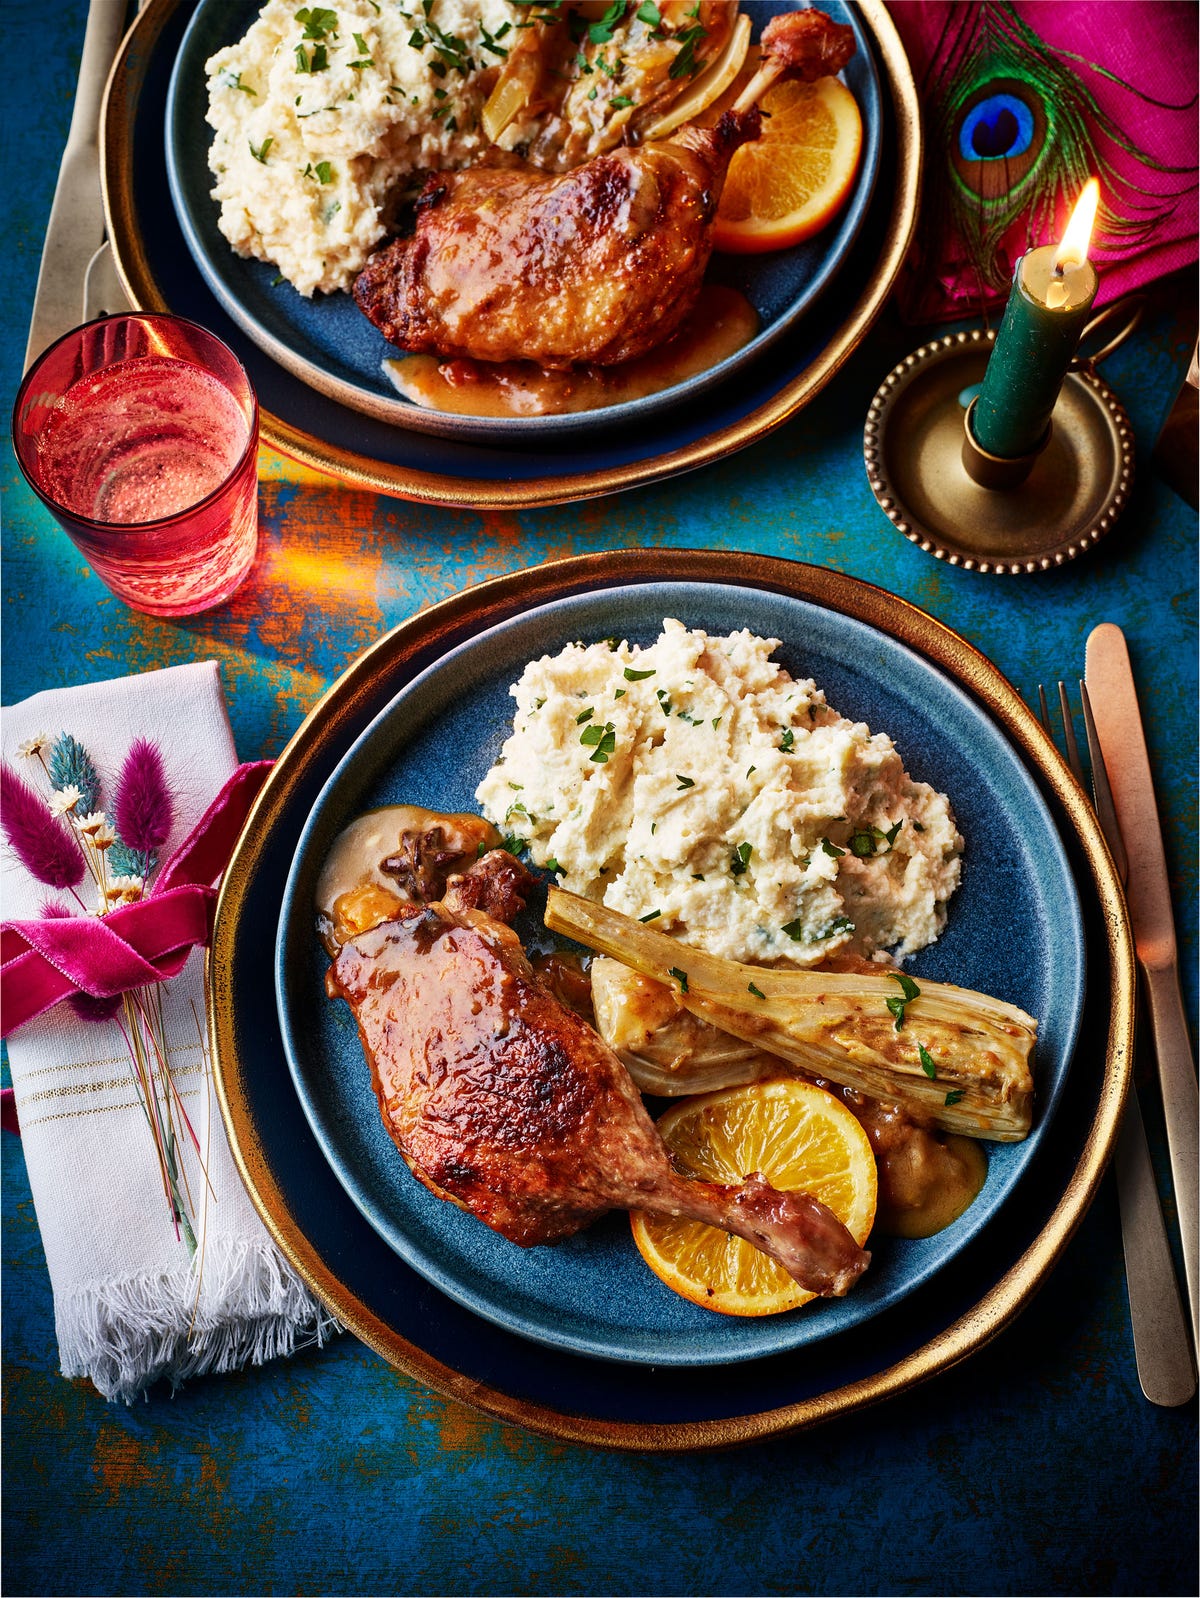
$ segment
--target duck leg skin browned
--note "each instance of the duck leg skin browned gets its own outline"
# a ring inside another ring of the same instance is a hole
[[[739,146],[758,137],[762,122],[753,101],[780,77],[812,79],[841,70],[855,49],[853,31],[812,9],[775,18],[763,32],[762,66],[735,106],[710,129],[688,126],[669,139],[605,153],[566,173],[551,175],[523,162],[432,174],[419,200],[415,235],[393,241],[369,260],[353,286],[359,308],[390,342],[409,352],[495,363],[528,360],[550,370],[623,364],[663,344],[678,330],[696,301],[712,248],[712,226],[730,160]]]
[[[581,364],[610,365],[630,360],[663,342],[677,329],[696,299],[711,252],[711,228],[729,159],[739,145],[759,135],[759,114],[728,111],[712,130],[686,128],[672,140],[604,154],[567,173],[552,176],[524,164],[434,174],[421,194],[415,235],[394,241],[370,259],[353,286],[358,307],[390,342],[408,351],[493,362],[527,359],[553,370]]]
[[[843,1295],[870,1259],[830,1210],[808,1194],[775,1191],[755,1172],[736,1187],[685,1179],[676,1172],[624,1066],[593,1029],[559,1001],[532,971],[515,933],[476,909],[453,912],[436,903],[370,929],[342,947],[326,978],[330,995],[345,998],[355,1015],[385,1125],[414,1176],[434,1193],[457,1204],[512,1241],[527,1246],[567,1237],[613,1208],[636,1209],[697,1219],[736,1234],[772,1256],[803,1286],[819,1295]]]

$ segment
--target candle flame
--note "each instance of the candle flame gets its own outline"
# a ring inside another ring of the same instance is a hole
[[[1088,251],[1099,202],[1099,184],[1095,178],[1090,178],[1085,185],[1075,206],[1053,260],[1054,271],[1059,272],[1069,266],[1081,266],[1087,261]]]

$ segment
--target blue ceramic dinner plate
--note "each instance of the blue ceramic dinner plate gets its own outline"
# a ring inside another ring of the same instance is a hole
[[[714,257],[708,276],[741,290],[758,312],[761,330],[748,345],[712,368],[660,393],[593,412],[561,416],[510,418],[465,417],[424,410],[397,394],[380,363],[399,354],[361,314],[348,293],[304,297],[280,279],[276,265],[237,257],[219,230],[207,155],[211,134],[203,119],[207,102],[205,62],[217,50],[242,38],[260,8],[258,0],[201,0],[180,46],[171,76],[166,105],[166,154],[171,196],[187,245],[209,288],[232,320],[274,360],[327,396],[375,418],[426,433],[485,440],[541,438],[554,433],[593,433],[600,427],[641,424],[650,416],[696,398],[739,374],[797,325],[844,265],[866,217],[879,168],[883,124],[880,86],[868,33],[854,9],[838,0],[828,0],[823,9],[855,30],[857,49],[843,76],[855,95],[863,117],[864,139],[859,171],[850,197],[833,224],[815,238],[792,249],[756,257]],[[772,14],[791,7],[774,0],[749,7],[756,35]]]
[[[330,775],[303,829],[288,876],[276,948],[277,1001],[284,1049],[300,1101],[331,1170],[372,1228],[410,1266],[461,1304],[511,1332],[573,1353],[657,1366],[714,1366],[797,1349],[860,1326],[929,1280],[989,1224],[1036,1157],[1063,1091],[1084,1004],[1083,930],[1079,904],[1064,850],[1040,792],[1006,738],[962,689],[906,646],[861,621],[794,596],[710,583],[665,581],[565,597],[470,637],[415,677],[361,734]],[[964,873],[943,938],[909,963],[913,974],[985,991],[1020,1005],[1039,1018],[1035,1128],[1022,1144],[990,1145],[988,1180],[977,1202],[945,1232],[924,1241],[872,1239],[872,1268],[848,1298],[757,1321],[715,1316],[670,1294],[639,1260],[624,1215],[609,1216],[566,1243],[523,1251],[429,1193],[412,1178],[383,1128],[351,1014],[324,996],[325,957],[315,936],[312,904],[316,876],[337,831],[367,807],[403,801],[446,810],[475,809],[474,789],[511,728],[509,689],[527,660],[575,639],[620,634],[640,643],[654,638],[665,615],[717,633],[743,627],[783,640],[777,658],[795,676],[814,676],[838,711],[892,735],[912,775],[949,794],[966,844]]]

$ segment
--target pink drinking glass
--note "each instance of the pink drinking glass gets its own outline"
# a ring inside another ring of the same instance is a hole
[[[190,615],[222,603],[240,586],[253,565],[257,547],[257,399],[241,363],[219,339],[193,323],[166,314],[132,313],[102,318],[73,330],[47,349],[27,372],[13,408],[13,438],[18,462],[29,483],[106,586],[140,612],[166,617]]]

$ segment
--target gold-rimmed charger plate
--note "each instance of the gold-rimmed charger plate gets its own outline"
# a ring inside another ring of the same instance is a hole
[[[242,357],[260,395],[262,439],[286,455],[357,485],[424,502],[484,509],[556,504],[624,490],[692,470],[762,439],[810,401],[845,363],[876,318],[900,268],[915,226],[922,154],[920,119],[915,86],[901,42],[881,0],[863,0],[860,12],[874,44],[887,102],[889,170],[881,172],[875,201],[846,271],[850,287],[829,294],[818,315],[834,319],[835,331],[794,373],[765,360],[722,391],[724,403],[656,429],[619,433],[589,451],[574,434],[556,449],[490,449],[416,435],[347,410],[277,367],[230,322],[198,275],[171,209],[165,171],[162,121],[171,56],[193,7],[189,0],[151,0],[128,33],[109,79],[101,127],[102,175],[109,235],[122,282],[134,306],[183,314],[218,332]]]
[[[970,1355],[1012,1319],[1055,1262],[1091,1201],[1111,1150],[1130,1074],[1134,984],[1132,947],[1118,882],[1083,794],[1014,690],[985,658],[929,616],[873,587],[833,572],[759,556],[684,551],[624,552],[571,560],[493,580],[404,622],[357,661],[324,696],[279,759],[238,844],[223,886],[210,960],[210,1025],[220,1096],[235,1158],[261,1215],[296,1268],[341,1320],[385,1358],[423,1383],[487,1413],[555,1437],[625,1448],[674,1449],[725,1445],[810,1425],[901,1391]],[[620,1369],[619,1384],[602,1362],[545,1350],[481,1321],[406,1275],[389,1250],[372,1257],[372,1233],[328,1171],[295,1101],[271,1004],[271,933],[295,840],[324,779],[366,723],[416,673],[477,632],[540,603],[601,588],[673,579],[733,585],[796,596],[871,625],[920,654],[970,694],[1002,729],[1043,788],[1068,842],[1085,907],[1092,978],[1082,1049],[1089,1057],[1052,1126],[1039,1181],[1023,1184],[1024,1200],[988,1229],[985,1251],[875,1324],[869,1344],[836,1337],[801,1362],[783,1356],[754,1362],[731,1373],[718,1402],[701,1372]]]

